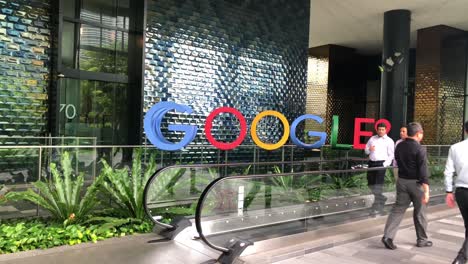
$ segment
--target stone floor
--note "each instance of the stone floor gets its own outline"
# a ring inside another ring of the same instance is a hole
[[[429,248],[419,248],[415,246],[415,232],[414,227],[400,229],[394,242],[399,247],[393,251],[385,248],[381,242],[381,235],[315,252],[298,257],[277,262],[279,264],[294,264],[317,263],[325,264],[346,263],[352,264],[391,263],[422,263],[426,264],[451,263],[456,255],[464,239],[464,231],[463,220],[460,215],[437,220],[429,223],[428,232],[429,237],[434,243],[433,247]]]
[[[428,264],[451,263],[464,239],[464,231],[463,222],[456,209],[444,210],[436,208],[428,215],[430,220],[428,229],[430,238],[434,243],[433,248],[415,248],[415,234],[414,229],[411,225],[411,211],[406,218],[395,240],[399,249],[392,251],[384,248],[380,241],[382,231],[386,216],[363,220],[341,226],[332,227],[327,230],[315,230],[317,241],[307,247],[309,251],[305,251],[300,255],[289,255],[276,258],[258,243],[257,247],[259,251],[251,256],[240,258],[247,263],[261,264],[266,263],[297,264],[314,263],[326,264],[343,263],[355,264],[378,263],[423,263]],[[214,263],[213,259],[218,257],[220,253],[207,247],[198,240],[189,239],[194,235],[189,229],[179,236],[176,241],[149,243],[153,240],[160,238],[153,234],[138,235],[101,241],[95,244],[90,243],[73,246],[66,246],[43,250],[36,250],[11,254],[0,255],[0,264],[53,264],[57,263],[78,264],[124,264],[129,263],[140,264],[167,263],[171,264],[194,263]],[[289,244],[290,248],[282,248],[290,253],[298,241],[296,238],[296,243]],[[285,236],[281,241],[288,241]],[[273,250],[279,254],[281,250]],[[328,234],[329,230],[335,233]],[[365,236],[366,231],[369,235]]]

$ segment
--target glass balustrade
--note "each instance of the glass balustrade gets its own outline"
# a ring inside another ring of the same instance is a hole
[[[50,179],[50,162],[59,164],[63,153],[68,152],[72,158],[72,166],[76,175],[83,173],[88,185],[101,173],[105,161],[114,170],[125,168],[131,173],[135,149],[141,149],[142,174],[152,161],[156,170],[164,168],[160,177],[154,177],[147,187],[148,191],[145,202],[152,218],[168,224],[177,216],[193,217],[196,204],[201,193],[210,182],[221,177],[236,175],[245,175],[289,173],[294,172],[344,170],[354,168],[365,168],[367,160],[361,151],[324,151],[314,151],[299,149],[294,146],[286,146],[276,151],[269,153],[254,146],[242,146],[232,151],[220,151],[209,145],[192,145],[180,152],[164,152],[150,145],[136,146],[95,146],[95,138],[21,138],[0,138],[0,186],[1,190],[23,190],[31,187],[30,183],[42,179]],[[427,146],[432,180],[442,186],[445,161],[449,146]],[[13,205],[8,203],[0,205],[0,218],[5,218],[41,215],[42,211],[26,202],[18,202]],[[246,184],[244,191],[246,205],[256,205],[261,197],[273,205],[279,202],[269,197],[270,188],[263,186],[259,179],[250,180],[252,187]],[[223,199],[232,199],[238,195],[230,191],[223,194]],[[311,193],[309,201],[314,201]],[[112,198],[106,199],[112,204]],[[281,197],[280,202],[285,203]]]
[[[393,167],[364,169],[330,170],[254,175],[239,175],[220,178],[212,182],[201,195],[196,212],[196,226],[201,238],[210,246],[227,253],[229,241],[238,240],[252,242],[306,232],[323,227],[353,221],[387,213],[395,201],[395,179],[393,175]],[[443,182],[435,176],[431,181],[431,204],[443,202],[445,197]],[[367,183],[368,172],[385,170],[385,183],[379,187],[375,186],[369,187]],[[379,198],[376,192],[381,194],[386,198]]]

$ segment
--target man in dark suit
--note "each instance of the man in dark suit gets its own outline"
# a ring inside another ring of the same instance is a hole
[[[398,247],[392,243],[406,210],[412,201],[414,207],[413,216],[417,239],[417,247],[428,247],[432,246],[432,242],[428,240],[426,232],[427,226],[427,220],[425,211],[429,198],[429,187],[428,176],[427,157],[426,150],[419,143],[423,137],[423,127],[418,123],[414,122],[407,125],[408,138],[397,145],[395,152],[395,156],[398,166],[397,194],[395,203],[392,208],[387,220],[382,241],[386,248],[394,250]]]

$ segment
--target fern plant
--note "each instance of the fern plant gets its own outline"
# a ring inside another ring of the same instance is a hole
[[[58,169],[55,163],[50,163],[50,169],[52,176],[52,181],[45,180],[45,181],[38,180],[32,184],[38,192],[31,189],[21,192],[10,192],[5,195],[6,200],[11,201],[26,200],[38,205],[48,211],[54,219],[63,221],[65,225],[70,223],[83,221],[88,215],[99,203],[96,197],[98,189],[98,185],[103,181],[101,175],[88,187],[84,196],[80,195],[84,185],[84,178],[82,173],[74,177],[72,168],[70,156],[68,152],[64,152],[61,158],[61,170]]]
[[[315,201],[320,199],[320,188],[322,188],[322,175],[310,175],[296,176],[291,175],[287,176],[283,176],[271,177],[271,181],[274,187],[278,192],[281,195],[291,198],[296,201],[300,202],[309,201]],[[283,172],[281,170],[278,166],[274,166],[273,169],[275,174],[279,174]],[[288,197],[292,195],[294,197]]]
[[[100,160],[103,164],[103,168],[100,175],[104,178],[102,185],[103,189],[112,197],[117,206],[118,213],[123,216],[139,219],[145,219],[145,212],[143,204],[143,198],[144,188],[150,177],[156,170],[156,164],[154,155],[151,156],[145,172],[142,174],[141,155],[141,149],[136,149],[132,163],[131,173],[130,174],[127,168],[117,169],[112,168],[105,160]]]

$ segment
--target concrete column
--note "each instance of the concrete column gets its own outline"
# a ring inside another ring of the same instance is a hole
[[[407,106],[407,97],[406,97],[408,82],[408,74],[409,56],[411,12],[408,10],[392,10],[384,13],[384,33],[382,63],[382,76],[380,100],[380,117],[388,119],[392,125],[392,129],[388,135],[396,141],[399,137],[399,127],[407,122],[406,118]]]

